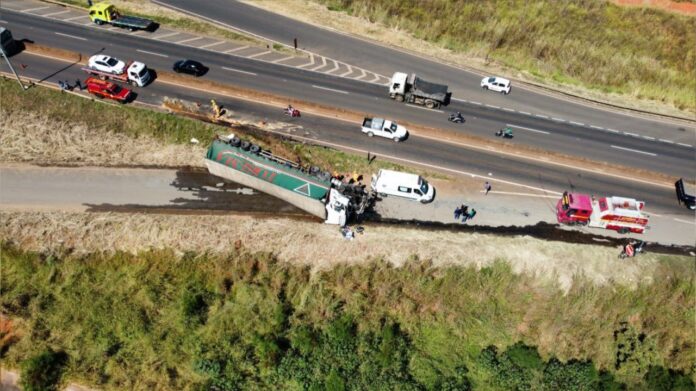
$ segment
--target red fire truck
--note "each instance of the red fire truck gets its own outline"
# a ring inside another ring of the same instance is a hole
[[[596,199],[591,195],[576,193],[570,193],[565,191],[556,206],[557,219],[559,223],[569,225],[585,225],[613,230],[623,234],[631,232],[636,233],[643,233],[648,223],[648,217],[643,212],[644,202],[629,198],[619,197],[604,197]]]

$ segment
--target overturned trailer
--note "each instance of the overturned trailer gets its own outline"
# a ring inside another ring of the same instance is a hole
[[[279,198],[311,214],[324,219],[326,223],[344,225],[352,218],[360,217],[372,201],[372,196],[365,190],[365,186],[343,183],[331,177],[331,174],[316,167],[304,169],[296,163],[275,155],[233,135],[229,135],[214,141],[207,152],[205,163],[210,173]]]

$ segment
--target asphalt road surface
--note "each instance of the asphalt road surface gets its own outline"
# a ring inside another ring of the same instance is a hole
[[[454,102],[447,110],[460,111],[468,118],[465,125],[447,123],[445,113],[402,104],[388,99],[385,87],[326,75],[179,45],[127,34],[106,31],[93,27],[78,26],[4,10],[2,17],[17,39],[29,39],[39,44],[67,49],[89,54],[101,52],[126,59],[137,58],[155,69],[169,69],[175,60],[192,57],[211,67],[211,71],[204,77],[208,79],[339,107],[343,107],[392,119],[457,130],[464,133],[494,139],[493,133],[502,126],[512,125],[515,129],[514,143],[525,144],[548,150],[600,161],[664,173],[676,177],[693,177],[694,147],[677,144],[688,138],[683,131],[670,143],[657,141],[653,136],[634,136],[589,128],[568,123],[560,124],[551,120],[470,104]],[[154,85],[143,90],[141,95],[148,94]],[[421,150],[413,157],[418,158],[427,152]],[[135,46],[145,52],[134,53]],[[206,101],[210,96],[202,96]]]
[[[544,113],[549,116],[566,118],[583,123],[599,123],[610,128],[625,129],[641,134],[645,131],[653,131],[658,128],[664,131],[659,135],[666,136],[672,133],[681,134],[680,125],[653,121],[622,114],[613,113],[560,99],[513,85],[513,92],[508,96],[484,91],[479,87],[482,75],[444,64],[440,61],[413,54],[364,39],[308,24],[283,16],[280,8],[276,14],[234,0],[208,0],[200,2],[185,0],[154,0],[160,4],[174,7],[218,23],[230,26],[291,46],[295,37],[300,48],[367,69],[390,77],[395,71],[414,72],[427,79],[448,84],[454,93],[453,97],[528,111]],[[693,124],[689,128],[694,131]]]
[[[343,149],[364,154],[369,151],[381,158],[387,158],[407,164],[421,164],[432,169],[450,173],[503,181],[559,192],[568,189],[600,195],[618,195],[634,197],[646,202],[649,212],[693,222],[694,214],[677,204],[674,190],[596,173],[580,171],[569,167],[563,167],[509,157],[502,157],[490,152],[475,150],[465,150],[455,145],[415,136],[399,144],[385,139],[369,138],[361,134],[357,125],[306,114],[301,118],[291,120],[282,114],[280,108],[266,105],[233,99],[162,83],[155,83],[139,90],[138,102],[160,105],[164,96],[196,101],[203,101],[212,97],[231,111],[270,122],[281,121],[291,121],[292,125],[285,133],[294,137],[301,137],[306,141],[326,142]],[[74,80],[84,75],[79,67],[22,52],[12,59],[28,66],[24,70],[31,76],[49,83],[55,83],[59,80]]]

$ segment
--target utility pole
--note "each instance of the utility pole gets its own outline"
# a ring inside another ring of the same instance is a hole
[[[19,76],[12,65],[7,54],[2,46],[0,46],[0,52],[2,56],[6,61],[10,69],[17,79],[18,82],[20,86],[21,86],[23,90],[27,90],[29,88],[28,86],[24,86]]]

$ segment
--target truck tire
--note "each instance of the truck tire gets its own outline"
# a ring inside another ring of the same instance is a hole
[[[104,22],[103,21],[99,19],[95,19],[94,22],[95,24],[99,25],[103,25]]]
[[[236,136],[229,140],[229,144],[234,147],[239,147],[241,143],[241,139]]]
[[[400,138],[398,137],[394,137],[393,140],[395,142],[399,142],[400,140]]]
[[[242,150],[247,151],[250,149],[251,143],[245,140],[243,140],[240,146]]]
[[[436,107],[436,102],[432,100],[429,99],[425,101],[425,106],[430,109],[432,109]]]
[[[371,132],[367,132],[368,137],[373,137],[374,135],[374,133],[370,131]]]
[[[257,154],[259,153],[261,149],[258,145],[252,143],[249,149],[249,151],[252,153]]]
[[[403,102],[404,100],[404,96],[399,94],[397,94],[394,98],[395,100],[399,102]]]
[[[133,27],[129,27],[128,30],[131,32],[135,32],[137,29]]]
[[[484,86],[482,87],[484,90],[488,90],[489,89],[488,86]]]

